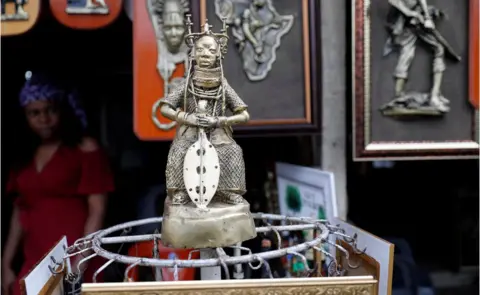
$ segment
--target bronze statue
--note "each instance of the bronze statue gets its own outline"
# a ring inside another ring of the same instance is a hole
[[[458,61],[461,59],[455,52],[435,27],[435,21],[439,20],[443,15],[440,10],[432,6],[428,6],[426,0],[388,0],[392,8],[389,14],[388,26],[389,36],[385,45],[384,52],[384,56],[386,56],[398,48],[399,54],[398,61],[394,72],[395,82],[395,99],[381,108],[384,115],[440,115],[449,111],[449,101],[441,93],[441,85],[443,74],[446,68],[445,59],[445,55],[449,56]],[[405,92],[405,84],[409,75],[408,71],[415,56],[415,52],[418,39],[429,46],[433,53],[432,73],[433,71],[433,82],[429,93],[411,92]]]
[[[169,151],[166,174],[168,197],[166,202],[162,238],[166,243],[175,247],[191,247],[198,248],[226,246],[255,237],[255,230],[249,210],[249,205],[241,196],[246,192],[245,179],[245,167],[241,148],[232,138],[232,126],[249,121],[247,106],[231,87],[224,76],[221,62],[226,53],[228,37],[226,33],[227,26],[225,22],[221,33],[212,33],[208,22],[204,24],[202,33],[191,33],[192,24],[188,16],[188,33],[185,41],[191,49],[186,80],[181,83],[165,98],[160,100],[161,112],[164,116],[178,123],[177,133]],[[233,114],[228,117],[227,110]]]
[[[188,65],[188,47],[185,43],[185,37],[186,33],[185,24],[185,16],[190,10],[188,0],[147,0],[147,7],[156,36],[158,57],[157,60],[157,70],[164,83],[164,94],[171,92],[175,86],[183,81],[184,77],[172,78],[173,73],[179,64],[184,64],[186,69]],[[161,130],[168,131],[176,126],[176,122],[164,123],[160,122],[157,117],[157,113],[159,105],[159,100],[152,107],[152,119],[155,125]]]

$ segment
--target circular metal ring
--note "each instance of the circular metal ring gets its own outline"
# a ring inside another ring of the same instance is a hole
[[[138,226],[151,223],[161,223],[163,219],[162,217],[151,218],[124,223],[97,232],[92,239],[92,248],[96,254],[110,260],[114,259],[115,261],[126,264],[133,264],[145,266],[191,268],[210,267],[215,266],[243,264],[261,260],[267,260],[284,256],[289,252],[302,252],[312,248],[328,238],[330,231],[326,225],[310,218],[290,217],[272,214],[252,213],[253,219],[268,219],[272,220],[294,222],[299,224],[271,227],[256,227],[257,232],[267,232],[275,228],[280,231],[286,230],[293,231],[315,229],[321,233],[317,238],[294,246],[260,253],[243,255],[223,258],[221,262],[218,258],[187,260],[176,260],[152,258],[142,258],[116,254],[105,250],[102,246],[107,239],[115,239],[115,243],[119,243],[140,241],[146,241],[161,238],[161,234],[155,234],[139,236],[128,236],[108,238],[105,237],[126,228]]]
[[[168,131],[174,128],[177,124],[176,120],[169,123],[161,123],[157,116],[157,113],[161,104],[161,99],[159,99],[153,104],[152,108],[152,112],[151,116],[152,120],[156,127],[163,131]]]

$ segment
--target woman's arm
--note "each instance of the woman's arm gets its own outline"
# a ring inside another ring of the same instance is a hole
[[[87,197],[88,207],[88,216],[85,224],[84,231],[84,235],[86,236],[92,233],[96,232],[102,228],[106,209],[106,196],[103,194],[92,194]],[[87,252],[81,253],[84,255],[78,255],[72,258],[72,264],[75,270],[77,269],[81,260],[90,255],[94,253],[90,251],[85,251]],[[83,272],[88,265],[88,260],[87,262],[82,263],[80,271]]]
[[[11,219],[10,227],[8,236],[7,241],[5,245],[4,252],[2,259],[2,268],[11,268],[11,264],[16,254],[17,247],[18,247],[22,238],[23,232],[20,223],[19,215],[20,213],[18,207],[14,205],[13,213]]]
[[[106,210],[106,194],[102,193],[94,193],[90,194],[87,194],[87,203],[88,213],[86,221],[84,225],[84,237],[92,233],[96,232],[102,228]],[[87,154],[97,151],[100,147],[94,139],[86,137],[82,141],[79,147],[81,151]],[[84,255],[78,255],[74,257],[72,263],[75,268],[77,267],[79,262],[86,256],[93,254],[89,251],[86,252],[82,253]],[[93,173],[87,170],[98,169],[102,170],[102,168],[88,165],[82,169],[87,169],[82,173]],[[89,187],[88,190],[102,190],[95,184],[95,188]],[[88,260],[84,265],[83,263],[82,272],[88,263]],[[92,162],[89,159],[88,163]]]
[[[84,232],[85,236],[95,232],[101,229],[103,225],[104,218],[106,209],[106,196],[103,194],[93,194],[88,196],[88,216],[86,221],[85,226]]]

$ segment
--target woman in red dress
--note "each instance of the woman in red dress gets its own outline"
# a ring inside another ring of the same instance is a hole
[[[31,72],[27,72],[27,80],[20,94],[20,103],[25,111],[26,120],[32,136],[20,158],[20,160],[11,171],[6,193],[16,194],[9,234],[5,245],[2,260],[2,290],[4,295],[20,294],[19,280],[25,276],[63,236],[67,236],[69,245],[78,239],[101,228],[106,206],[106,194],[113,190],[114,186],[107,159],[94,139],[84,136],[85,114],[75,101],[75,96],[62,90],[47,79],[37,76],[32,76]],[[23,248],[24,263],[17,277],[12,269],[12,261],[19,246]],[[84,273],[84,281],[90,281],[95,270],[94,260]],[[73,266],[84,257],[75,257],[72,261]]]

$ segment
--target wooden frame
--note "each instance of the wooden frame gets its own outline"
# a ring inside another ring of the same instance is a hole
[[[301,0],[302,6],[303,56],[304,72],[305,98],[304,96],[305,110],[305,116],[301,118],[255,119],[250,120],[246,126],[239,126],[234,129],[241,131],[243,130],[250,131],[260,131],[274,133],[277,131],[284,133],[288,130],[297,132],[301,131],[310,132],[317,130],[320,125],[320,111],[321,91],[320,85],[321,83],[321,68],[320,61],[321,57],[320,30],[320,13],[319,2],[314,0]],[[207,0],[199,0],[199,8],[200,20],[202,25],[207,17]]]
[[[434,159],[477,158],[479,153],[478,130],[478,112],[473,112],[471,126],[472,130],[471,139],[462,141],[455,140],[447,141],[372,141],[371,136],[371,104],[370,106],[372,84],[370,80],[371,34],[370,35],[371,26],[370,17],[372,0],[354,0],[352,6],[352,54],[352,72],[353,130],[353,158],[357,161],[364,161],[380,159],[400,160],[413,159]],[[478,98],[478,0],[469,0],[472,9],[476,7],[476,14],[471,11],[469,26],[471,28],[469,50],[469,65],[476,65],[469,67],[470,74],[469,89],[470,100],[474,105]]]
[[[200,295],[220,294],[229,295],[229,294],[242,295],[252,294],[252,290],[256,295],[279,294],[316,294],[320,295],[335,294],[356,294],[375,295],[376,281],[370,276],[364,276],[360,277],[345,277],[288,279],[246,280],[201,281],[168,282],[128,283],[82,284],[82,294],[87,295],[151,295],[158,294],[181,295],[193,294]]]
[[[480,10],[480,6],[479,4],[480,0],[470,0],[470,37],[469,66],[470,64],[469,73],[469,95],[470,101],[474,107],[479,110],[480,90],[480,36],[479,38],[480,30],[480,16],[479,18]]]

